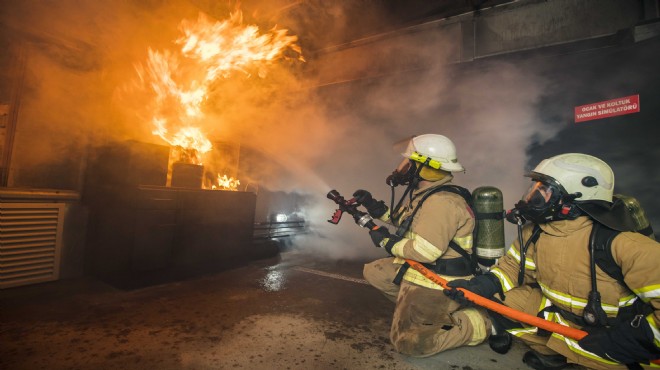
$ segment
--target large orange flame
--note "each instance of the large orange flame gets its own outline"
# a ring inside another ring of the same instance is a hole
[[[140,78],[155,94],[153,118],[154,129],[153,133],[178,150],[180,156],[179,160],[197,164],[203,164],[203,155],[212,149],[211,142],[200,128],[205,119],[204,108],[211,85],[219,79],[229,78],[233,72],[240,72],[249,77],[255,73],[260,77],[265,77],[268,67],[279,59],[288,59],[293,58],[304,61],[296,36],[288,35],[288,30],[273,28],[265,33],[261,33],[256,25],[243,25],[243,17],[241,11],[235,11],[226,21],[215,21],[201,13],[196,21],[183,20],[178,27],[182,34],[175,42],[181,47],[177,52],[148,50],[148,59],[145,67],[138,65],[136,69]],[[239,181],[218,175],[218,186],[223,187],[228,184],[235,188]]]

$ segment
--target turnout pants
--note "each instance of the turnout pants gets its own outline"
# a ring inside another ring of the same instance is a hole
[[[624,365],[611,365],[582,356],[571,350],[563,339],[556,338],[548,335],[537,335],[535,327],[524,326],[521,324],[521,329],[512,329],[508,331],[523,341],[534,350],[542,354],[560,354],[567,358],[567,362],[581,365],[590,369],[611,370],[624,370],[628,368]],[[543,303],[544,298],[540,288],[532,287],[528,285],[524,285],[515,288],[505,293],[506,297],[504,304],[514,309],[536,316],[545,304]],[[643,368],[648,368],[644,364]]]
[[[364,270],[364,277],[373,286],[379,290],[389,299],[396,303],[390,334],[390,340],[396,350],[400,353],[416,357],[427,357],[454,348],[467,345],[472,346],[482,343],[487,338],[491,331],[491,321],[483,308],[463,308],[457,303],[443,294],[441,290],[433,289],[417,285],[403,280],[400,287],[392,282],[400,266],[393,263],[393,258],[384,258],[365,265]]]

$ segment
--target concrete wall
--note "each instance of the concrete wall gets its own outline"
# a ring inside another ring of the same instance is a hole
[[[388,74],[419,69],[428,69],[441,64],[465,62],[483,58],[529,50],[547,49],[549,53],[555,53],[612,46],[621,42],[622,38],[629,37],[636,42],[660,35],[660,19],[658,15],[658,1],[604,0],[553,0],[547,1],[527,0],[508,3],[456,16],[435,20],[320,50],[316,55],[315,68],[320,77],[320,85],[339,83],[357,79],[374,78]],[[411,54],[410,49],[417,46],[417,51]],[[373,55],[380,55],[375,61]]]

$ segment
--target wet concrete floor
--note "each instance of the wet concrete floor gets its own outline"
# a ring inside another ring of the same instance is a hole
[[[394,305],[363,280],[361,274],[364,261],[318,261],[297,251],[287,251],[275,257],[252,262],[248,265],[206,276],[131,290],[121,290],[92,279],[63,280],[50,283],[0,290],[0,369],[163,369],[454,369],[459,370],[528,369],[521,359],[526,347],[517,342],[507,356],[490,351],[488,344],[452,350],[429,358],[410,358],[394,352],[387,338]]]

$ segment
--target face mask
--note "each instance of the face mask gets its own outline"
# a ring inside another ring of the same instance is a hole
[[[515,206],[524,219],[538,224],[552,221],[557,213],[557,209],[559,205],[560,193],[554,186],[543,183],[539,181],[535,181],[523,197]]]
[[[407,185],[411,183],[415,177],[416,171],[416,167],[412,161],[408,161],[392,172],[393,173],[386,178],[386,184],[393,187],[401,185]]]

